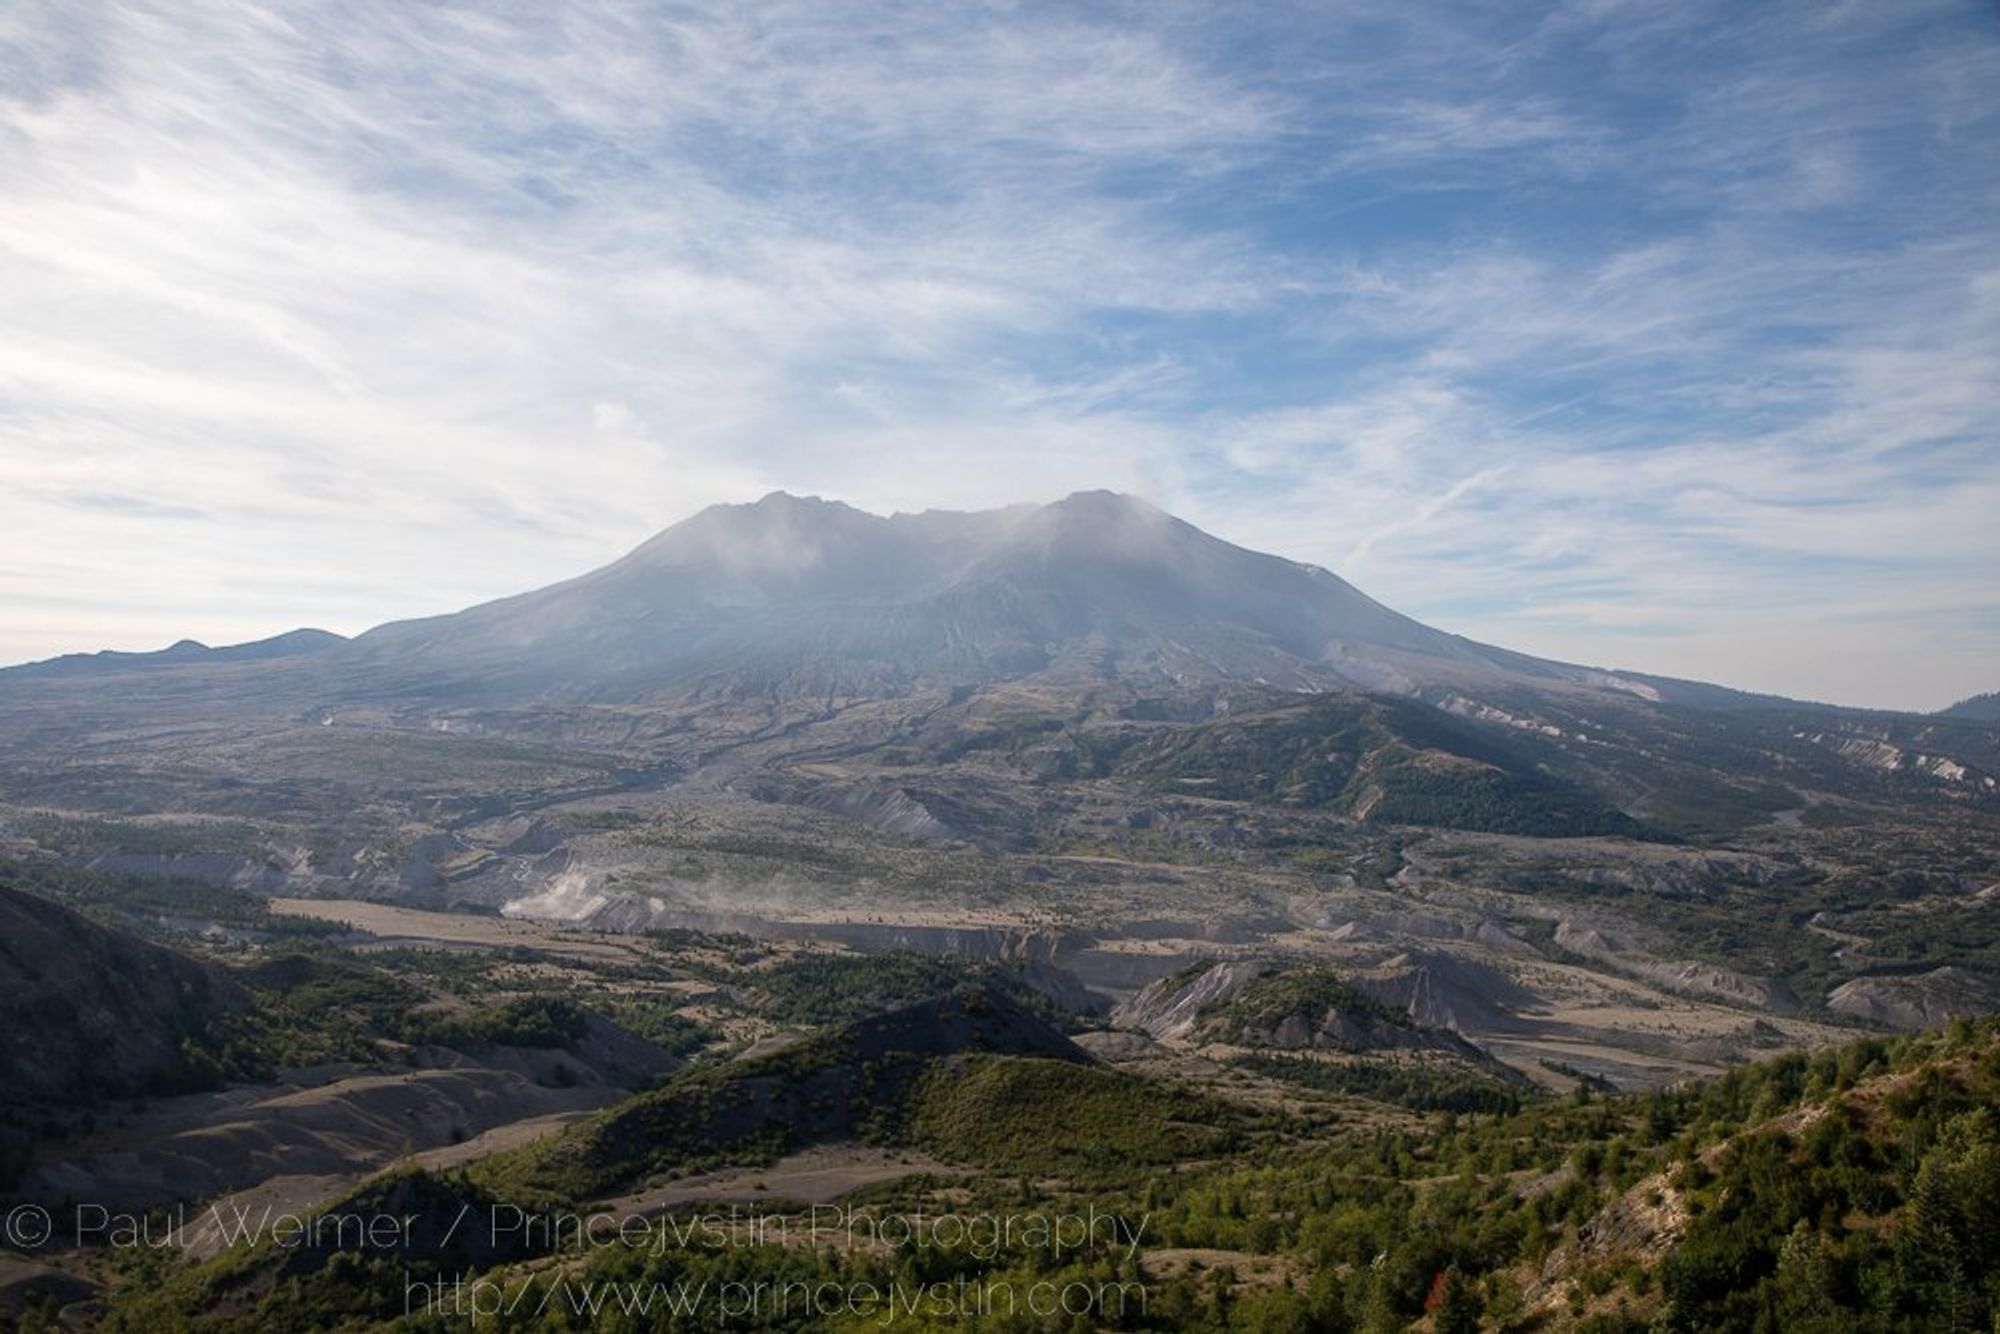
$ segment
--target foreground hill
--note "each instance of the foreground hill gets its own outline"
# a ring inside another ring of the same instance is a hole
[[[2000,1126],[2000,1029],[1991,1022],[1889,1042],[1875,1039],[1642,1096],[1547,1099],[1507,1115],[1412,1118],[1350,1100],[1255,1117],[1233,1103],[1263,1094],[1227,1081],[1228,1103],[1189,1088],[1190,1071],[1117,1072],[1062,1055],[933,1054],[929,1075],[907,1085],[912,1116],[876,1127],[882,1143],[930,1152],[895,1179],[813,1207],[765,1196],[752,1211],[701,1196],[697,1176],[670,1192],[596,1205],[625,1244],[519,1225],[548,1202],[524,1181],[517,1154],[459,1173],[393,1172],[326,1206],[323,1239],[342,1221],[388,1212],[413,1221],[393,1242],[241,1247],[205,1264],[170,1263],[110,1290],[106,1328],[233,1331],[396,1320],[414,1282],[431,1286],[471,1272],[517,1303],[516,1330],[618,1328],[640,1293],[674,1313],[666,1328],[696,1328],[717,1318],[720,1285],[787,1284],[831,1294],[873,1292],[864,1318],[878,1319],[895,1293],[901,1322],[923,1330],[989,1327],[1004,1307],[965,1307],[963,1293],[1066,1292],[1091,1323],[1135,1330],[1321,1330],[1836,1331],[1986,1330],[2000,1308]],[[892,1055],[892,1031],[979,1041],[983,1021],[957,1000],[900,1011],[864,1029]],[[673,1135],[685,1124],[655,1114],[693,1106],[670,1086],[582,1127],[582,1142],[631,1115]],[[721,1069],[707,1097],[748,1080],[797,1093],[824,1067],[801,1055],[791,1068]],[[846,1307],[764,1322],[805,1329],[852,1327]],[[1054,1245],[1035,1219],[1098,1219]],[[1063,1149],[1095,1139],[1113,1151],[1090,1157]],[[851,1050],[854,1028],[819,1055]],[[951,1241],[913,1220],[945,1220]],[[1020,1327],[1069,1328],[1069,1316]],[[964,1230],[990,1216],[990,1234]]]
[[[250,995],[219,969],[104,927],[43,898],[0,885],[0,1102],[41,1103],[85,1100],[199,1086],[213,1075],[189,1060],[190,1043],[224,1015],[247,1008]]]
[[[990,1053],[1088,1064],[1087,1054],[998,989],[976,986],[871,1016],[780,1051],[698,1072],[633,1101],[497,1170],[499,1179],[547,1198],[588,1199],[666,1169],[713,1161],[752,1161],[815,1142],[856,1138],[871,1126],[880,1135],[910,1114],[905,1103],[939,1059]]]

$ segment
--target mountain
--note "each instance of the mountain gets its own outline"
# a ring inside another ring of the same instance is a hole
[[[664,531],[612,564],[560,584],[442,616],[382,625],[348,642],[314,630],[221,650],[184,642],[160,653],[77,655],[0,673],[0,688],[144,671],[155,689],[274,699],[293,709],[371,703],[404,709],[752,698],[863,698],[1015,680],[1175,691],[1244,683],[1289,690],[1359,689],[1397,693],[1512,682],[1591,697],[1741,699],[1731,692],[1544,661],[1437,631],[1379,604],[1327,570],[1230,545],[1135,498],[1097,490],[1045,505],[969,513],[933,511],[878,517],[840,503],[775,493],[753,504],[714,506]]]
[[[1766,822],[1832,818],[1827,798],[1990,807],[2000,800],[2000,731],[1974,718],[1848,710],[1534,658],[1436,630],[1383,606],[1327,570],[1230,544],[1131,496],[1092,490],[1045,505],[875,516],[838,502],[783,494],[701,510],[600,570],[448,615],[385,624],[349,640],[313,630],[216,650],[186,642],[158,653],[78,655],[0,671],[0,841],[93,867],[318,892],[337,882],[395,896],[594,913],[604,895],[522,892],[557,884],[579,853],[559,828],[493,833],[513,862],[503,872],[460,839],[466,821],[524,815],[592,797],[693,786],[840,816],[879,832],[1021,849],[1043,836],[1032,783],[1105,781],[1161,801],[1196,799],[1320,811],[1346,820],[1536,836],[1731,834]],[[147,818],[166,813],[284,822],[295,829],[66,824],[49,810]],[[653,921],[648,909],[612,904],[605,923]]]
[[[1227,946],[1331,951],[1357,976],[1444,948],[1506,973],[1523,956],[1729,1008],[1728,1033],[1767,1013],[1813,1012],[1847,982],[1845,1021],[1961,1011],[1968,986],[2000,977],[2000,939],[1987,928],[2000,861],[2000,727],[1970,719],[1838,709],[1536,659],[1440,632],[1382,606],[1325,570],[1234,546],[1131,497],[1089,491],[1045,506],[881,516],[789,494],[701,511],[597,572],[451,615],[232,650],[179,649],[102,668],[0,670],[0,859],[146,883],[124,887],[161,927],[239,936],[273,928],[227,895],[349,899],[628,931],[687,928],[1014,961],[1074,974],[1054,983],[1117,999]],[[1642,1033],[1609,1006],[1558,1019],[1552,973],[1521,981],[1538,1000],[1492,1014],[1459,998],[1443,1009],[1508,1041],[1578,1029],[1644,1058],[1592,1073],[1646,1083],[1714,1033]],[[1929,977],[1935,1002],[1892,979]]]
[[[485,702],[543,694],[599,702],[691,695],[868,695],[1023,678],[1079,683],[1113,680],[1173,688],[1249,681],[1295,689],[1353,687],[1409,693],[1426,686],[1504,678],[1584,685],[1653,697],[1655,685],[1526,657],[1439,632],[1384,607],[1326,570],[1230,545],[1135,498],[1097,491],[1046,504],[984,512],[873,516],[836,502],[775,493],[751,505],[715,506],[667,530],[611,565],[564,583],[448,616],[379,626],[326,662],[363,695],[466,697]]]
[[[0,894],[0,1083],[45,1105],[0,1111],[0,1171],[55,1197],[232,1192],[247,1207],[329,1200],[321,1219],[414,1215],[412,1248],[242,1250],[106,1290],[118,1328],[305,1328],[369,1318],[470,1263],[514,1281],[1047,1276],[1045,1254],[876,1256],[873,1247],[453,1248],[466,1209],[684,1217],[707,1204],[1001,1202],[1045,1217],[1107,1207],[1159,1229],[1137,1266],[1162,1328],[1465,1326],[1465,1281],[1526,1322],[1567,1311],[1590,1328],[1837,1328],[1849,1306],[1992,1321],[1917,1257],[1991,1269],[1993,1029],[1957,1021],[1950,1036],[1799,1055],[1861,1031],[1960,1020],[2000,1001],[2000,726],[1974,718],[1845,710],[1539,660],[1438,632],[1376,603],[1329,572],[1230,545],[1128,497],[1089,492],[1047,506],[883,517],[786,494],[701,512],[597,572],[521,596],[344,640],[307,632],[258,645],[74,658],[0,673],[0,873],[255,967],[223,975],[25,896]],[[69,1141],[25,1128],[53,1099],[185,1085],[206,1053],[214,1073],[286,1084],[175,1100]],[[614,1082],[600,1037],[616,1023],[659,1049]],[[356,1178],[394,1153],[421,1162],[378,1182]],[[1121,1026],[1096,1032],[1051,997]]]

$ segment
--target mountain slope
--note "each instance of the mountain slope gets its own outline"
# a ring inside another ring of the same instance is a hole
[[[1990,692],[1969,697],[1941,711],[1939,716],[1951,719],[1980,722],[2000,722],[2000,692]]]
[[[1543,774],[1508,738],[1413,701],[1333,694],[1174,730],[1138,743],[1118,759],[1117,773],[1155,791],[1337,810],[1346,815],[1395,823],[1546,835],[1635,832],[1635,822],[1588,793]]]
[[[0,799],[18,811],[0,839],[82,865],[116,851],[120,869],[186,873],[320,893],[335,883],[498,906],[595,875],[576,829],[472,835],[477,822],[673,788],[825,812],[886,833],[1021,849],[1041,834],[1034,815],[1054,785],[1096,802],[1225,800],[1264,808],[1230,820],[1306,812],[1382,827],[1446,827],[1522,836],[1655,833],[1702,839],[1915,811],[2000,810],[2000,728],[1967,720],[1843,710],[1535,659],[1436,631],[1380,605],[1327,571],[1231,545],[1130,497],[1088,491],[1049,505],[877,517],[834,502],[783,495],[702,511],[597,572],[450,615],[384,625],[348,642],[304,632],[259,646],[70,660],[0,672]],[[154,826],[126,828],[107,849],[103,821],[51,820],[49,811],[220,816],[273,823],[188,830],[206,857],[162,859]]]
[[[1133,497],[1086,491],[1051,504],[982,512],[873,516],[842,504],[776,493],[750,505],[715,506],[671,527],[614,563],[570,581],[444,616],[383,625],[346,644],[300,644],[259,683],[287,690],[300,706],[362,701],[431,708],[509,706],[540,700],[603,704],[740,697],[871,697],[1024,678],[1080,685],[1113,681],[1158,689],[1253,683],[1286,689],[1358,688],[1411,694],[1436,686],[1512,682],[1631,698],[1655,698],[1676,687],[1535,659],[1440,632],[1382,606],[1326,570],[1230,545]],[[160,662],[190,673],[239,662],[242,651],[173,649]]]
[[[218,972],[188,957],[106,929],[53,902],[0,886],[0,1102],[61,1100],[83,1096],[126,1095],[195,1082],[183,1045],[217,1015],[248,1003],[240,988]]]

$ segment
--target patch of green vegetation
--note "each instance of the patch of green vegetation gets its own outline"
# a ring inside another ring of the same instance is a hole
[[[1058,833],[1045,833],[1037,836],[1033,848],[1040,855],[1062,857],[1094,857],[1108,860],[1179,865],[1198,864],[1213,855],[1206,850],[1193,848],[1168,835],[1149,830],[1130,831],[1120,830],[1092,836]]]
[[[283,1069],[346,1061],[368,1063],[384,1059],[386,1044],[474,1048],[487,1045],[540,1049],[565,1049],[584,1036],[588,1008],[576,998],[550,993],[515,995],[460,1009],[439,1009],[430,1004],[430,994],[393,974],[368,964],[288,955],[239,972],[237,978],[251,993],[255,1004],[246,1012],[221,1017],[191,1048],[191,1056],[225,1080],[267,1080]]]
[[[1165,732],[1131,746],[1118,761],[1117,773],[1153,790],[1364,814],[1370,821],[1555,837],[1642,832],[1639,824],[1583,789],[1553,778],[1506,740],[1421,702],[1368,696],[1327,696]]]
[[[619,831],[645,827],[649,818],[645,812],[636,810],[613,808],[609,809],[571,811],[566,815],[566,822],[573,828],[592,831]]]
[[[1317,967],[1294,967],[1266,973],[1250,981],[1233,995],[1203,1007],[1199,1017],[1208,1033],[1225,1042],[1257,1042],[1293,1016],[1303,1016],[1317,1028],[1323,1016],[1340,1015],[1364,1027],[1388,1030],[1421,1031],[1407,1013],[1387,1005],[1355,989],[1330,970]]]
[[[939,1059],[967,1053],[1003,1052],[1077,1056],[1075,1048],[1003,993],[964,985],[947,994],[889,1011],[760,1056],[696,1068],[550,1141],[488,1160],[477,1170],[495,1188],[531,1198],[562,1201],[597,1196],[652,1174],[688,1171],[721,1163],[763,1162],[792,1147],[840,1139],[889,1143],[905,1141],[912,1093]]]
[[[587,1022],[586,1009],[570,998],[544,995],[518,996],[462,1012],[424,1012],[411,1016],[399,1034],[404,1041],[420,1041],[448,1047],[462,1047],[482,1044],[541,1049],[563,1049],[583,1037]]]
[[[1133,1165],[1156,1165],[1229,1149],[1239,1143],[1242,1115],[1210,1100],[1153,1081],[1099,1067],[1054,1060],[981,1055],[932,1070],[918,1094],[912,1126],[914,1142],[945,1160],[1034,1175],[1097,1176],[1121,1174]]]
[[[1081,1017],[1023,983],[1017,969],[1000,962],[896,951],[869,955],[824,953],[795,956],[747,978],[760,994],[759,1012],[785,1023],[838,1024],[851,1022],[888,1008],[929,998],[965,985],[992,985],[1055,1028],[1075,1029]]]
[[[338,923],[271,913],[264,898],[226,886],[191,878],[97,872],[40,861],[0,860],[0,883],[40,895],[125,929],[138,928],[151,937],[163,934],[155,924],[162,919],[182,919],[237,928],[275,938],[309,941],[345,934],[347,928]]]
[[[994,750],[1015,752],[1027,745],[1042,742],[1065,731],[1069,720],[1061,715],[1034,713],[1000,715],[981,724],[956,729],[948,740],[931,748],[932,759],[937,763],[950,763],[974,752]]]
[[[1539,774],[1436,763],[1421,754],[1382,765],[1369,776],[1381,795],[1366,811],[1371,821],[1545,837],[1577,837],[1597,835],[1635,836],[1644,832],[1640,823],[1587,794]]]
[[[720,864],[729,863],[738,873],[769,872],[807,868],[816,873],[852,880],[875,878],[889,870],[864,850],[836,846],[809,838],[655,823],[630,834],[632,841],[644,845],[687,852],[690,858],[679,867],[679,873],[697,878],[711,874]]]
[[[1660,1272],[1666,1329],[1679,1331],[1777,1328],[1815,1330],[1987,1329],[2000,1311],[2000,1090],[2000,1049],[1989,1048],[1978,1062],[1924,1064],[1871,1115],[1852,1103],[1835,1102],[1827,1113],[1795,1131],[1767,1129],[1735,1139],[1716,1160],[1691,1162],[1680,1174],[1693,1221]],[[1782,1063],[1786,1076],[1824,1082],[1829,1071],[1819,1063]]]
[[[1990,903],[1971,901],[1929,906],[1920,911],[1898,912],[1877,906],[1841,915],[1841,929],[1866,939],[1866,958],[1881,971],[1924,971],[1947,965],[1969,967],[1991,976],[2000,973],[2000,917]]]
[[[687,1057],[721,1040],[721,1034],[715,1029],[678,1013],[678,1002],[666,998],[650,996],[611,995],[598,998],[592,1004],[622,1027],[671,1055]]]
[[[480,998],[511,989],[514,984],[496,968],[496,963],[531,964],[541,956],[526,947],[517,946],[502,950],[451,950],[418,947],[372,948],[362,951],[328,949],[315,952],[317,957],[383,970],[427,991],[465,998]]]
[[[270,1080],[282,1069],[343,1061],[367,1062],[379,1059],[384,1040],[400,1040],[418,1007],[428,999],[424,993],[379,969],[341,964],[302,956],[287,956],[241,972],[237,978],[251,993],[254,1003],[248,1010],[220,1017],[190,1053],[229,1080]]]
[[[1804,810],[1799,818],[1803,828],[1818,830],[1847,830],[1867,827],[1890,818],[1888,813],[1846,801],[1824,801]]]
[[[882,1108],[895,1108],[894,1086],[914,1079],[914,1060],[880,1062],[861,1072],[844,1065],[838,1047],[818,1039],[750,1060],[693,1069],[564,1135],[482,1160],[473,1171],[478,1181],[504,1196],[545,1205],[564,1205],[595,1198],[656,1173],[697,1171],[720,1164],[762,1164],[832,1128],[856,1131]]]
[[[1301,870],[1317,874],[1332,875],[1345,873],[1351,858],[1349,854],[1340,849],[1318,844],[1301,844],[1286,845],[1284,852],[1286,859]]]
[[[124,820],[99,816],[31,812],[15,817],[21,832],[45,848],[66,855],[190,856],[195,855],[250,856],[261,852],[264,831],[257,825],[241,820],[214,818],[174,820]]]
[[[1821,855],[1838,856],[1841,869],[1829,873],[1810,864],[1766,874],[1735,870],[1725,861],[1702,873],[1699,884],[1650,889],[1622,878],[1593,880],[1470,854],[1450,858],[1451,875],[1460,881],[1493,883],[1541,899],[1612,903],[1619,915],[1672,943],[1661,951],[1781,982],[1810,1004],[1863,968],[1870,972],[1919,972],[1952,964],[1989,975],[2000,972],[2000,917],[1967,890],[1990,881],[2000,870],[1969,838],[1958,853],[1946,839],[1930,842],[1906,830],[1871,835],[1882,847],[1873,852],[1828,849]],[[1555,946],[1549,921],[1516,917],[1507,925],[1551,960],[1603,965]],[[1866,942],[1860,948],[1845,948],[1850,939]]]
[[[1256,1053],[1237,1058],[1234,1065],[1258,1074],[1314,1090],[1369,1099],[1424,1112],[1442,1111],[1465,1113],[1513,1114],[1533,1099],[1531,1094],[1462,1062],[1415,1062],[1380,1059],[1331,1061],[1279,1053]]]

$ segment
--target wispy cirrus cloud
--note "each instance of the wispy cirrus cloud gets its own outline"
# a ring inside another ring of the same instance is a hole
[[[1548,10],[1363,3],[1327,10],[802,4],[745,6],[98,4],[16,6],[0,34],[0,659],[198,634],[222,640],[318,621],[346,630],[517,590],[600,561],[698,506],[786,485],[882,508],[1000,503],[1104,483],[1143,491],[1236,539],[1331,564],[1381,598],[1444,625],[1530,650],[1860,702],[1930,706],[1994,682],[2000,481],[2000,151],[2000,22],[1976,4],[1642,8],[1580,1]]]

